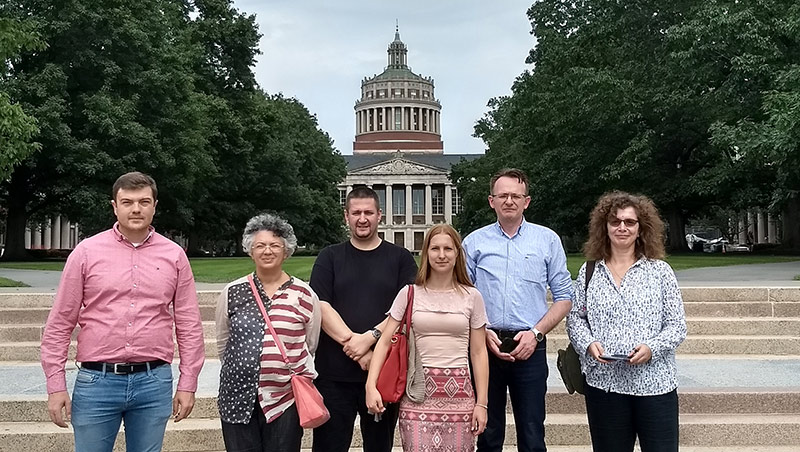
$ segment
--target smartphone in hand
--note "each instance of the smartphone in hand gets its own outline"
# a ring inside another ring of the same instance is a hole
[[[504,353],[509,353],[515,349],[518,345],[518,341],[516,341],[511,337],[504,337],[499,347],[499,350]]]
[[[600,358],[610,361],[624,361],[626,362],[630,360],[630,359],[627,355],[623,354],[615,354],[607,355],[609,354],[605,354],[600,356]]]

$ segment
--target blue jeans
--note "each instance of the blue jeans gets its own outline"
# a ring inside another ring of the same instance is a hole
[[[510,396],[516,426],[517,440],[517,451],[522,452],[545,452],[546,448],[544,439],[545,399],[549,371],[546,359],[546,339],[537,345],[535,352],[527,360],[511,362],[501,360],[489,351],[488,421],[486,429],[479,437],[477,443],[477,452],[502,452],[506,425],[506,399]]]
[[[121,423],[124,419],[127,452],[161,452],[166,424],[172,412],[172,370],[168,363],[149,370],[125,375],[117,375],[109,372],[80,369],[76,378],[72,399],[72,424],[74,431],[76,452],[111,452]]]
[[[676,389],[663,395],[647,396],[636,396],[609,392],[585,385],[585,401],[594,452],[630,452],[634,450],[634,445],[637,435],[642,452],[677,452],[679,448],[679,403]]]

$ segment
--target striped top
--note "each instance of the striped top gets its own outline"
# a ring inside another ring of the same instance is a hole
[[[290,381],[291,372],[286,365],[272,336],[267,329],[246,277],[242,277],[228,284],[221,293],[216,312],[217,345],[221,362],[220,385],[218,403],[221,420],[230,423],[249,423],[256,397],[268,422],[275,420],[294,403]],[[313,357],[318,341],[321,322],[321,313],[317,296],[306,283],[293,277],[276,291],[272,298],[267,297],[258,278],[253,274],[256,286],[260,292],[273,326],[285,347],[290,366],[295,373],[315,378],[316,374]]]

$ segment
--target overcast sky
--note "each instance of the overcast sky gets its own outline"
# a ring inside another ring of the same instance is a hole
[[[436,98],[442,103],[442,133],[446,154],[485,152],[483,141],[472,137],[474,124],[487,110],[486,104],[490,98],[509,94],[514,79],[530,66],[523,63],[534,43],[526,13],[533,0],[497,0],[493,1],[453,0],[356,1],[352,0],[235,0],[235,5],[240,11],[256,15],[262,37],[256,72],[257,82],[269,93],[281,92],[288,97],[296,97],[317,117],[321,128],[330,134],[336,147],[344,154],[351,154],[355,130],[354,102],[359,98],[363,77],[381,73],[387,65],[387,46],[394,39],[395,19],[399,21],[401,38],[408,48],[408,64],[415,73],[434,78]]]

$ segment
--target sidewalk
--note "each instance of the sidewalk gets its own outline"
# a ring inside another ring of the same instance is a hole
[[[717,267],[709,267],[678,271],[676,275],[681,286],[690,287],[800,287],[800,280],[792,279],[800,274],[800,260],[792,262],[765,264],[754,264]],[[24,270],[0,268],[0,276],[27,284],[31,287],[20,287],[0,288],[0,293],[42,293],[55,292],[62,272],[52,271]],[[197,290],[221,290],[226,283],[197,283]]]
[[[785,390],[800,391],[800,360],[795,357],[780,358],[775,356],[769,357],[758,356],[752,357],[717,357],[705,355],[684,355],[677,358],[679,377],[679,388],[697,390],[717,390],[749,388],[764,390]],[[0,400],[29,399],[38,397],[47,398],[44,375],[39,363],[17,363],[0,367]],[[198,396],[216,396],[218,391],[220,363],[218,359],[208,359],[198,379]],[[547,357],[550,370],[548,384],[549,390],[564,391],[564,386],[555,365],[556,357],[553,350]],[[67,364],[67,386],[72,389],[77,370],[73,361]],[[177,361],[173,366],[173,376],[179,376]]]

